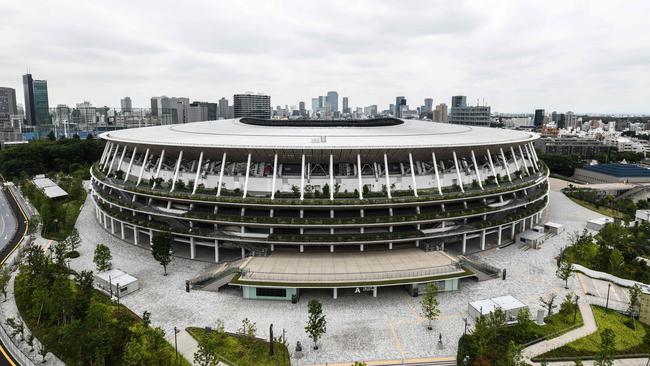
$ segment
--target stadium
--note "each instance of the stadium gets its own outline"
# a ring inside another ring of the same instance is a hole
[[[107,231],[134,245],[148,247],[155,231],[170,231],[175,241],[174,254],[197,260],[220,262],[235,257],[252,258],[234,277],[234,282],[272,283],[283,288],[304,287],[300,283],[334,288],[353,287],[378,281],[413,285],[457,272],[456,283],[446,283],[447,290],[457,288],[457,280],[470,273],[461,263],[465,255],[514,242],[515,236],[540,222],[548,200],[547,169],[538,159],[532,143],[539,136],[529,132],[390,118],[366,120],[269,120],[253,118],[232,119],[111,131],[100,135],[107,143],[101,159],[92,167],[92,196],[98,221]],[[258,290],[257,298],[291,297],[293,291]],[[313,262],[332,263],[333,272],[312,273]],[[336,265],[337,261],[358,262],[360,267],[341,271]]]

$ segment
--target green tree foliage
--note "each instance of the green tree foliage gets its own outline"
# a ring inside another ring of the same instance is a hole
[[[564,260],[560,262],[560,265],[556,271],[556,276],[565,282],[565,288],[568,289],[568,281],[573,275],[573,271],[572,264]]]
[[[322,304],[315,299],[311,299],[308,304],[308,312],[309,316],[307,324],[305,327],[305,330],[308,334],[310,338],[313,342],[313,349],[316,350],[318,349],[318,341],[321,337],[326,331],[326,320],[322,310]]]
[[[438,289],[434,283],[427,283],[424,294],[421,301],[422,314],[428,321],[428,329],[431,330],[432,328],[432,320],[436,319],[440,312],[437,296]]]
[[[615,341],[616,335],[611,329],[607,328],[601,333],[601,342],[599,354],[594,364],[597,366],[613,366],[613,359],[612,357],[615,351]]]
[[[199,338],[198,343],[198,349],[194,356],[194,363],[200,366],[214,366],[218,364],[219,360],[218,353],[218,338],[209,336],[204,336]]]
[[[29,177],[39,174],[46,173],[50,174],[61,172],[69,175],[79,170],[87,179],[90,165],[100,158],[104,148],[104,141],[91,139],[84,140],[74,139],[63,139],[55,141],[46,140],[29,142],[28,144],[20,144],[0,150],[0,173],[10,180],[17,180],[23,173]]]
[[[550,294],[548,298],[546,298],[540,297],[539,299],[544,308],[547,310],[547,316],[551,316],[553,314],[553,310],[557,307],[557,304],[555,304],[557,298],[557,294],[553,293],[551,294]]]
[[[144,321],[140,321],[127,309],[112,302],[93,288],[93,275],[91,271],[83,271],[75,273],[49,259],[39,246],[28,246],[25,252],[25,258],[21,265],[15,284],[15,295],[16,303],[22,317],[37,339],[44,345],[43,353],[46,354],[48,350],[55,354],[68,365],[121,365],[126,364],[125,353],[144,361],[136,365],[173,365],[173,350],[159,330],[144,327]],[[157,361],[167,356],[166,363]],[[148,362],[150,355],[155,362]]]
[[[164,270],[164,275],[167,275],[166,269],[168,264],[173,260],[173,253],[172,249],[173,245],[173,238],[170,232],[157,232],[153,234],[151,247],[152,255],[156,261],[157,261],[163,266]]]
[[[3,265],[1,269],[0,270],[0,290],[4,297],[5,302],[7,298],[7,287],[9,283],[11,277],[11,273],[9,268],[7,265]]]
[[[167,366],[176,365],[175,358],[175,350],[171,348],[166,340],[164,331],[160,327],[152,328],[143,320],[130,327],[130,331],[132,336],[126,346],[126,350],[123,358],[125,365],[132,366],[150,365]]]
[[[559,174],[568,177],[573,175],[575,168],[580,167],[584,164],[580,158],[580,157],[573,155],[569,155],[545,153],[538,152],[539,159],[543,161],[548,167],[551,173]]]
[[[629,295],[628,295],[630,302],[627,311],[630,316],[633,325],[636,330],[635,318],[638,317],[640,310],[640,304],[641,290],[640,285],[636,284],[629,289]]]
[[[110,250],[106,245],[102,244],[97,244],[94,253],[93,261],[95,265],[98,272],[102,272],[110,270],[112,267],[112,262],[111,264],[112,256]]]

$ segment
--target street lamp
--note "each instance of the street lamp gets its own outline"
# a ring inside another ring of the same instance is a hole
[[[610,295],[611,283],[608,283],[608,287],[606,303],[606,312],[608,311],[609,295]]]
[[[464,317],[466,318],[463,318],[464,324],[464,335],[468,334],[467,333],[468,319],[469,318]]]
[[[176,364],[178,364],[178,354],[177,339],[177,335],[180,331],[175,325],[174,328],[174,334],[175,352],[175,356]]]

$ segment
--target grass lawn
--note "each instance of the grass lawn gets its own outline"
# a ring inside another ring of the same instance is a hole
[[[215,337],[217,340],[218,355],[226,362],[240,366],[290,366],[290,359],[288,349],[282,344],[275,341],[275,356],[269,358],[269,343],[256,338],[226,333],[220,334],[216,332],[212,332],[210,337]],[[190,327],[186,329],[194,338],[198,340],[203,337],[207,336],[203,328]]]
[[[559,313],[557,313],[545,318],[545,325],[538,325],[537,323],[533,323],[532,328],[533,332],[540,337],[545,337],[550,336],[553,338],[575,328],[583,325],[583,320],[580,312],[578,310],[575,324],[573,321],[573,313],[566,317]]]
[[[595,212],[614,218],[624,219],[624,215],[622,212],[605,207],[597,207],[589,202],[566,196],[570,199],[577,204]]]
[[[650,346],[642,344],[646,332],[650,332],[650,327],[636,321],[636,330],[631,328],[630,319],[628,316],[610,309],[606,314],[604,307],[592,306],[593,311],[599,329],[594,333],[586,337],[581,338],[564,346],[541,355],[540,359],[547,357],[586,356],[593,356],[597,355],[600,349],[601,339],[601,333],[608,328],[612,329],[616,335],[615,339],[616,355],[630,354],[650,353]]]

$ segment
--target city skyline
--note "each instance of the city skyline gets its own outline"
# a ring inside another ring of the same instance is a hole
[[[584,8],[578,3],[523,4],[507,1],[486,4],[410,2],[402,13],[386,2],[339,3],[328,7],[297,2],[249,5],[204,3],[197,7],[155,7],[155,16],[151,16],[151,3],[124,3],[125,12],[108,12],[101,3],[89,2],[82,5],[64,0],[45,3],[6,4],[7,23],[0,26],[13,56],[0,59],[0,85],[21,90],[20,76],[29,69],[35,78],[49,80],[50,105],[77,103],[87,99],[95,105],[117,106],[125,94],[131,96],[134,107],[146,107],[152,95],[183,95],[195,100],[214,101],[250,90],[272,96],[272,105],[295,105],[329,89],[349,97],[351,106],[377,105],[385,110],[397,95],[404,95],[415,108],[427,97],[435,103],[448,103],[452,95],[468,95],[468,104],[487,103],[494,112],[531,113],[535,108],[582,113],[650,113],[647,106],[649,76],[644,70],[650,62],[642,14],[650,10],[650,4],[638,1],[620,4],[600,3]],[[261,18],[274,24],[275,32],[265,32]],[[76,22],[59,22],[62,17],[75,18]],[[21,22],[29,13],[30,27]]]

